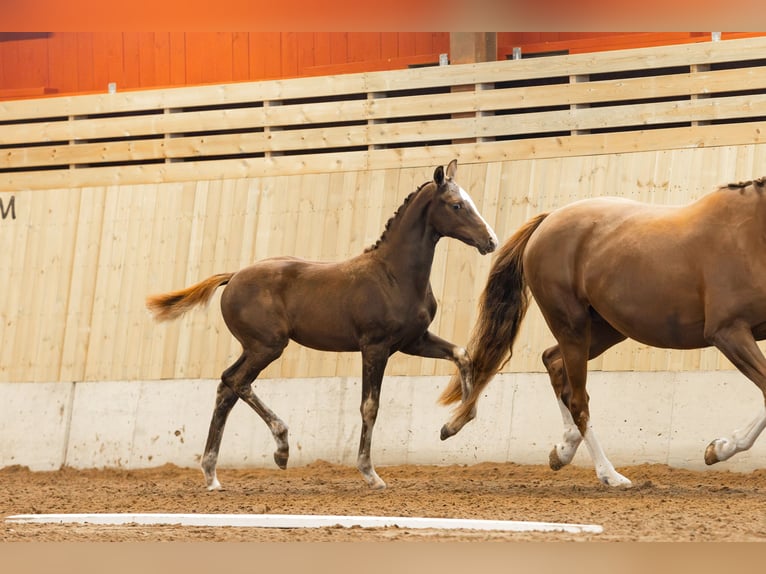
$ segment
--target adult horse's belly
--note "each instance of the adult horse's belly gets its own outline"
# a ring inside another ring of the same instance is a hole
[[[671,305],[658,305],[653,301],[643,301],[639,300],[625,301],[622,305],[606,305],[600,301],[594,301],[592,307],[607,323],[626,336],[647,345],[660,348],[691,349],[709,346],[704,337],[704,315],[692,313]]]
[[[638,273],[631,273],[623,266],[616,266],[609,270],[603,269],[597,279],[585,282],[585,295],[594,311],[616,329],[628,337],[653,347],[686,349],[704,347],[708,345],[704,338],[705,315],[702,294],[696,275],[688,270],[678,266],[652,270],[633,265],[631,269],[639,269]]]

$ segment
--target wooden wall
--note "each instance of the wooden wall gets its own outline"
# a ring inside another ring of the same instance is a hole
[[[0,99],[19,99],[49,95],[105,92],[109,83],[115,82],[119,91],[176,86],[197,85],[399,69],[438,62],[440,54],[450,54],[450,34],[446,32],[269,32],[80,32],[15,33],[0,32]],[[566,52],[571,54],[707,41],[711,32],[644,33],[575,32],[497,32],[496,36],[497,60],[510,57],[513,47],[520,47],[524,57],[540,53]],[[763,35],[759,33],[725,32],[724,39]]]
[[[385,223],[407,194],[430,177],[433,167],[157,184],[110,186],[14,192],[15,217],[2,220],[0,274],[7,280],[0,306],[3,345],[0,351],[0,379],[9,381],[134,380],[215,377],[238,356],[238,347],[222,324],[217,295],[209,308],[196,310],[175,323],[154,324],[143,306],[146,295],[180,288],[219,272],[236,270],[263,257],[286,254],[313,259],[339,260],[357,254],[379,237]],[[458,178],[501,238],[506,238],[529,217],[585,196],[617,195],[659,203],[685,203],[710,191],[716,184],[764,174],[766,144],[746,145],[471,164],[461,165]],[[491,259],[456,241],[444,238],[438,248],[431,280],[441,308],[432,329],[441,336],[463,344],[467,339]],[[713,370],[729,366],[716,351],[669,352],[627,342],[594,362],[594,368],[609,370]],[[358,376],[361,365],[357,354],[318,353],[291,344],[282,359],[264,372],[264,377]],[[508,372],[541,371],[540,352],[553,341],[535,309],[530,312]],[[451,373],[451,363],[396,355],[388,374],[426,375]]]
[[[216,302],[172,324],[155,325],[143,307],[146,294],[171,290],[275,254],[336,260],[352,256],[374,242],[405,196],[432,175],[434,167],[459,157],[458,178],[503,240],[530,216],[590,195],[620,195],[660,203],[685,203],[729,181],[763,177],[766,164],[765,38],[615,52],[598,57],[566,56],[535,62],[501,62],[418,70],[134,93],[0,103],[0,144],[4,163],[0,163],[0,276],[7,278],[0,304],[0,379],[10,381],[133,380],[216,377],[239,353],[221,320]],[[491,258],[446,238],[438,247],[432,282],[441,307],[433,331],[458,343],[466,341]],[[712,370],[730,367],[716,351],[670,352],[628,343],[593,362],[604,370]],[[356,354],[315,353],[292,345],[264,377],[358,376],[361,368]],[[531,311],[508,371],[541,371],[539,354],[552,340],[535,310]],[[396,356],[388,374],[425,375],[451,373],[450,363]],[[364,96],[326,101],[330,93]],[[327,121],[340,111],[354,122]],[[143,149],[146,136],[157,136],[159,144]],[[646,72],[648,61],[662,73]],[[208,132],[174,137],[196,129]],[[638,69],[649,75],[630,78]]]
[[[40,34],[18,34],[0,33],[0,98],[17,98],[48,94],[106,92],[109,82],[116,82],[118,90],[235,82],[352,72],[404,68],[412,64],[437,63],[439,54],[449,52],[449,34],[442,32],[387,32],[383,33],[349,32],[328,33],[254,32],[52,32]]]

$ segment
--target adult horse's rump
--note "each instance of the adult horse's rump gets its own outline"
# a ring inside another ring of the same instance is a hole
[[[397,351],[413,355],[453,360],[462,376],[463,395],[467,396],[471,386],[469,362],[465,350],[432,334],[428,329],[437,307],[429,280],[436,244],[442,236],[454,237],[485,254],[494,250],[498,242],[493,230],[477,211],[469,195],[454,180],[458,162],[454,160],[445,169],[436,167],[434,178],[409,195],[391,219],[378,242],[357,257],[341,262],[311,262],[291,257],[268,258],[238,272],[215,275],[187,289],[148,298],[147,305],[159,321],[176,318],[194,306],[208,301],[219,286],[226,285],[220,300],[224,322],[244,348],[238,360],[223,373],[201,465],[209,490],[221,488],[216,475],[217,458],[226,419],[239,398],[253,408],[270,428],[278,447],[273,456],[279,468],[286,467],[289,453],[287,425],[254,394],[251,384],[262,370],[281,355],[289,340],[322,351],[361,351],[363,364],[361,413],[362,427],[357,466],[371,488],[386,487],[374,470],[370,455],[372,431],[377,416],[383,373],[390,355]]]
[[[565,427],[564,440],[550,452],[550,465],[555,471],[569,463],[584,438],[601,481],[612,486],[628,486],[630,481],[615,471],[596,439],[590,421],[586,388],[587,362],[628,337],[660,348],[687,349],[715,346],[766,395],[766,360],[755,342],[766,337],[766,178],[725,186],[687,206],[657,206],[616,198],[602,198],[583,200],[529,220],[499,249],[480,303],[480,314],[467,349],[473,361],[473,389],[456,411],[466,419],[473,415],[478,396],[509,356],[527,307],[527,289],[533,296],[558,344],[543,352],[543,360],[559,402]],[[714,464],[750,447],[766,426],[766,405],[755,420],[743,429],[711,442],[705,453],[706,464]],[[459,381],[454,377],[440,399],[446,404],[461,398]],[[455,434],[461,428],[450,422],[442,430],[443,439]]]

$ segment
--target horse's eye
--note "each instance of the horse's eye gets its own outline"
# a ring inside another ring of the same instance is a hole
[[[462,209],[463,206],[462,203],[456,203],[452,205],[453,210],[457,211],[458,210]]]

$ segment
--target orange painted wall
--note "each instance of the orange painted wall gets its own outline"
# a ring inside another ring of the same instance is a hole
[[[116,82],[118,90],[259,80],[359,71],[368,62],[367,69],[403,68],[407,65],[438,61],[438,54],[449,52],[449,34],[440,32],[390,33],[366,33],[216,32],[152,32],[146,33],[114,32],[54,33],[42,34],[0,33],[0,97],[27,97],[36,95],[105,92],[109,82]]]
[[[110,82],[115,82],[119,91],[148,88],[221,83],[406,68],[410,65],[436,63],[440,54],[450,52],[450,34],[446,32],[345,32],[331,33],[253,32],[102,32],[0,33],[0,100],[64,94],[104,92]],[[522,47],[522,54],[564,51],[574,53],[710,40],[710,32],[649,33],[525,32],[497,32],[497,58],[501,60],[509,56],[515,46]],[[723,39],[764,34],[760,33],[726,33]]]

